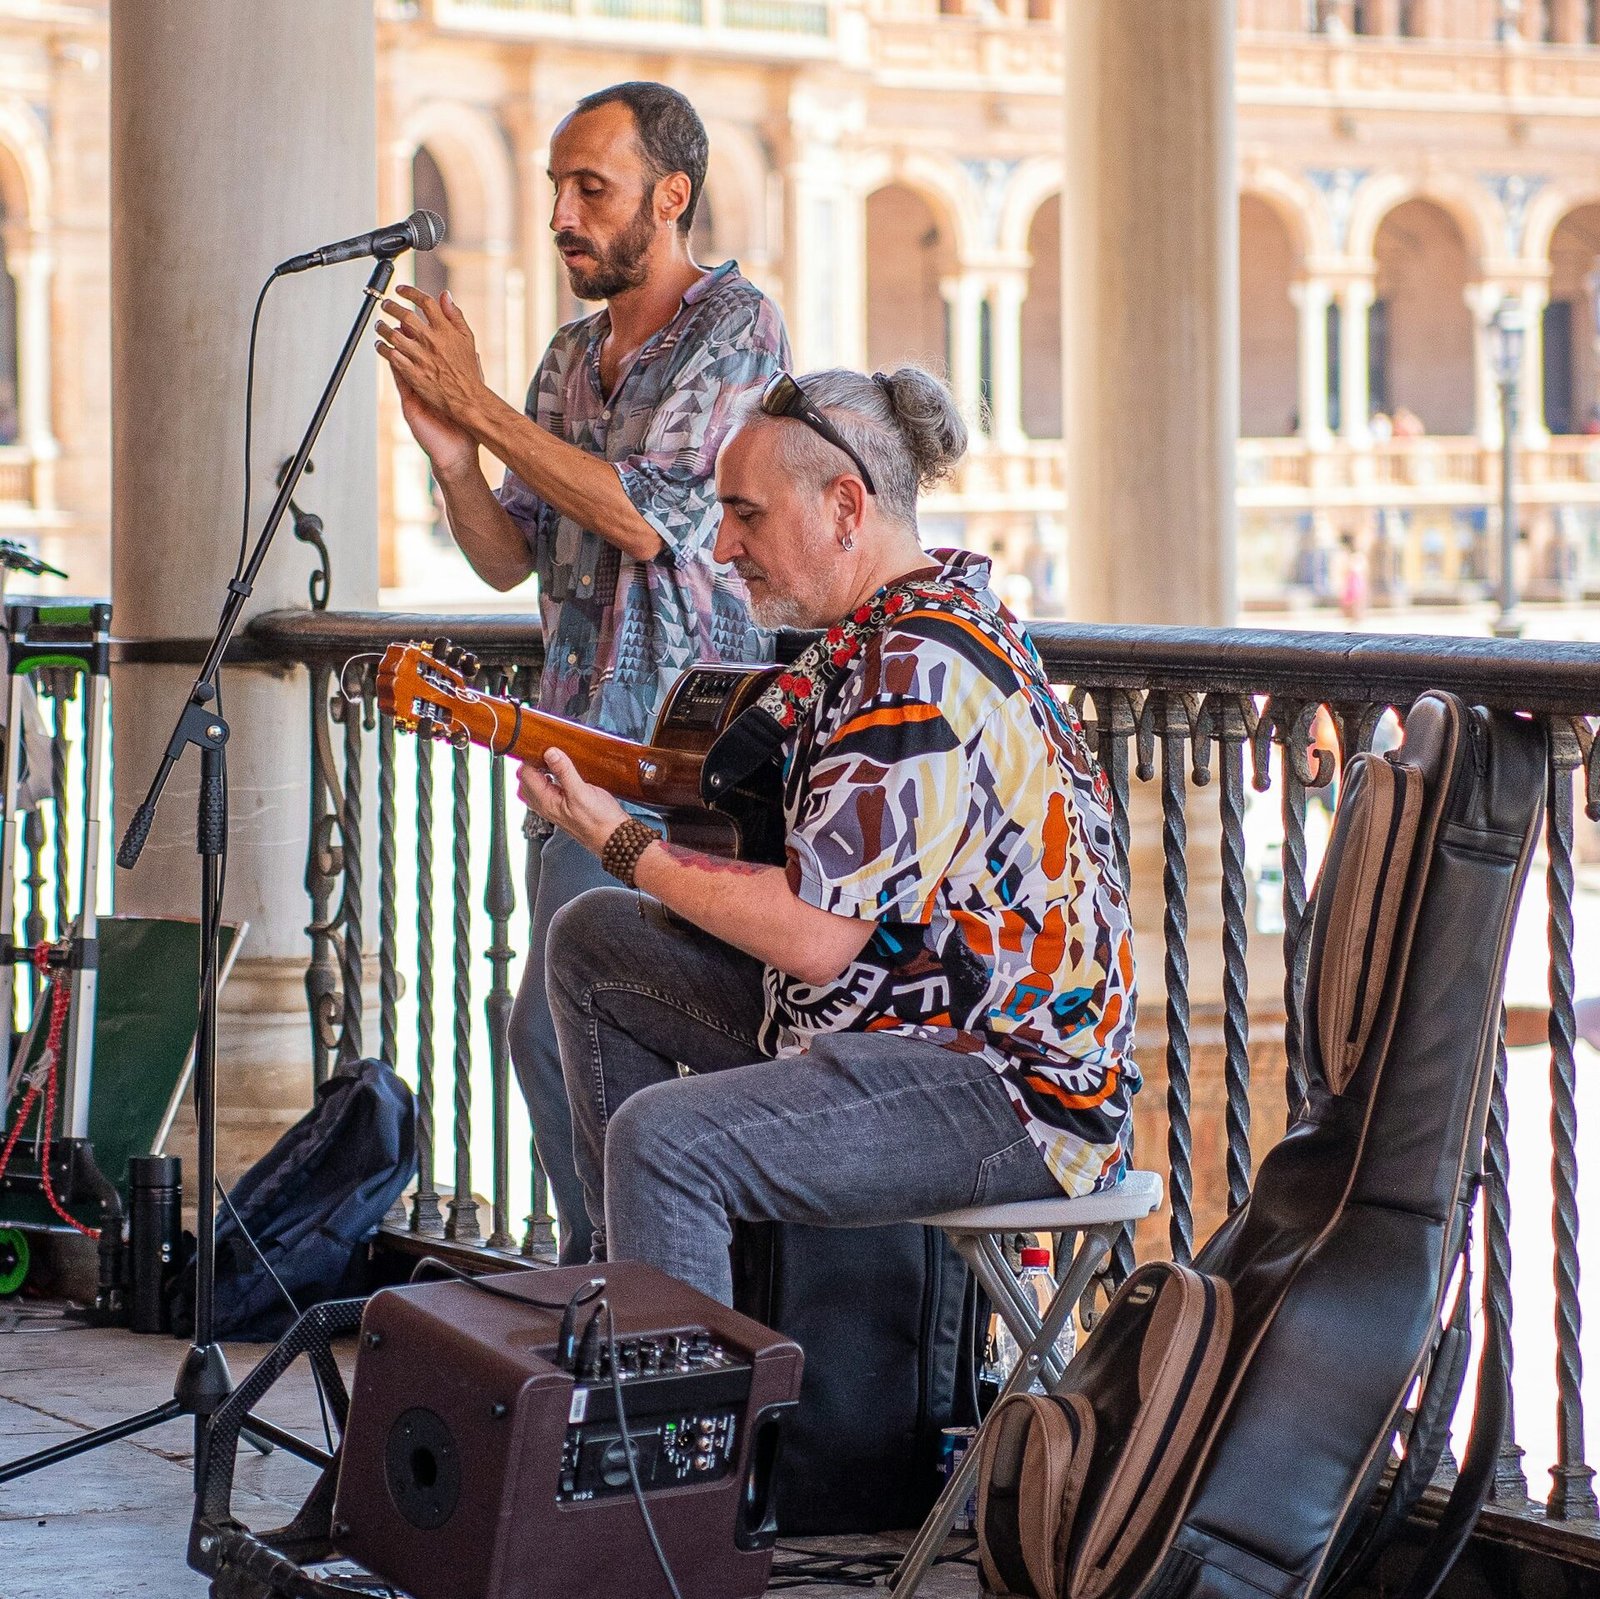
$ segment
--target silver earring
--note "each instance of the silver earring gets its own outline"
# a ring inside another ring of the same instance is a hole
[[[854,547],[854,538],[853,533],[846,533],[840,541],[842,549],[846,552],[852,551]]]

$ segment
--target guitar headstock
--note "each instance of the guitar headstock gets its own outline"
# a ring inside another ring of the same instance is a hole
[[[491,697],[471,686],[480,664],[475,656],[444,638],[428,643],[393,644],[385,650],[376,677],[377,701],[382,712],[392,717],[399,730],[463,745],[492,737],[496,722]]]

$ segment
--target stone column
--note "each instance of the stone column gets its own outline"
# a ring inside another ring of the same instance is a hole
[[[946,303],[950,330],[950,386],[963,417],[967,420],[973,445],[979,443],[989,435],[982,422],[982,395],[980,377],[980,317],[988,286],[984,278],[974,271],[964,270],[939,284]]]
[[[865,347],[864,197],[846,180],[852,165],[846,146],[866,118],[860,99],[833,79],[803,77],[791,88],[782,138],[788,143],[783,168],[785,198],[782,304],[798,371],[859,362]]]
[[[54,464],[59,453],[53,425],[51,320],[54,265],[52,253],[42,245],[32,245],[10,256],[10,266],[16,289],[18,392],[19,443],[29,451],[33,461],[33,501],[38,510],[51,510],[55,507]]]
[[[1028,287],[1026,270],[1011,269],[998,272],[993,276],[990,293],[992,356],[992,437],[998,448],[1017,452],[1025,447],[1025,438],[1022,425],[1022,347],[1021,318]]]
[[[1062,204],[1064,424],[1071,545],[1069,603],[1073,617],[1094,621],[1229,623],[1235,612],[1234,470],[1238,412],[1238,292],[1234,74],[1235,0],[1075,0],[1067,7],[1065,184]]]
[[[1521,294],[1526,330],[1520,378],[1521,385],[1518,436],[1523,446],[1541,449],[1548,445],[1550,435],[1544,417],[1544,350],[1543,335],[1544,315],[1549,299],[1549,282],[1537,282],[1524,285]]]
[[[1588,42],[1585,37],[1586,8],[1584,0],[1552,0],[1551,8],[1552,32],[1554,42],[1565,44],[1582,44]]]
[[[1369,365],[1369,313],[1375,297],[1375,286],[1371,280],[1360,279],[1345,284],[1339,292],[1340,316],[1340,436],[1354,446],[1364,445],[1369,439],[1370,378]]]
[[[369,0],[325,0],[311,28],[297,7],[240,7],[231,0],[118,0],[111,19],[112,213],[113,567],[116,632],[125,639],[171,643],[210,635],[235,564],[242,498],[241,428],[248,319],[258,288],[277,260],[373,225],[376,199],[374,14]],[[302,995],[309,759],[305,676],[236,665],[224,673],[232,817],[226,917],[252,926],[221,1011],[219,1170],[232,1175],[310,1104],[309,1029]],[[273,495],[273,472],[297,443],[359,304],[370,263],[357,262],[287,278],[269,295],[259,348],[250,529],[258,529]],[[329,418],[298,500],[323,518],[332,555],[334,608],[370,607],[376,601],[375,364],[369,346],[358,354]],[[144,792],[193,676],[193,666],[124,663],[114,673],[115,820],[118,834]],[[117,881],[118,909],[144,915],[194,917],[198,899],[194,839],[198,760],[191,750],[173,777],[140,867]],[[310,557],[284,528],[263,569],[249,613],[304,602]]]
[[[1289,293],[1298,313],[1298,385],[1299,435],[1312,448],[1324,447],[1330,439],[1327,399],[1328,367],[1327,313],[1332,297],[1331,286],[1323,280],[1310,279],[1290,285]]]
[[[1464,297],[1473,317],[1474,333],[1474,433],[1480,444],[1487,448],[1499,448],[1503,435],[1494,350],[1496,335],[1493,324],[1496,313],[1507,290],[1501,285],[1483,282],[1468,285]]]

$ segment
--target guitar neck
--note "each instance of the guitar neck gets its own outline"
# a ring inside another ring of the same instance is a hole
[[[503,699],[482,696],[478,715],[465,716],[474,742],[518,760],[542,761],[550,748],[558,748],[571,758],[586,781],[601,787],[623,800],[661,807],[700,807],[703,803],[700,792],[701,756],[638,743]],[[492,726],[481,712],[492,711]]]

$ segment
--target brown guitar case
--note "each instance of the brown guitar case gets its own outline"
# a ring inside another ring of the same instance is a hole
[[[981,1451],[979,1548],[986,1594],[1056,1599],[1301,1599],[1340,1592],[1364,1572],[1413,1506],[1438,1462],[1462,1383],[1469,1333],[1470,1218],[1478,1192],[1511,925],[1542,812],[1547,742],[1539,725],[1431,693],[1413,707],[1399,751],[1354,757],[1308,921],[1310,943],[1303,1011],[1310,1093],[1302,1115],[1261,1163],[1252,1194],[1187,1266],[1150,1263],[1129,1276],[1052,1395],[1014,1396],[992,1416]],[[1431,1596],[1467,1538],[1491,1478],[1505,1410],[1505,1327],[1489,1313],[1472,1439],[1438,1534],[1411,1578],[1405,1599]],[[1375,1510],[1374,1497],[1402,1435],[1408,1440],[1387,1501]]]

